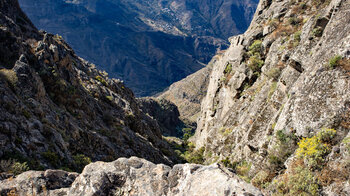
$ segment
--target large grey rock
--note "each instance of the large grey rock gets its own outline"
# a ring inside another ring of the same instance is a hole
[[[66,188],[71,186],[71,185],[78,175],[77,173],[71,173],[60,170],[49,170],[45,171],[29,171],[22,174],[14,178],[10,178],[0,181],[0,195],[6,195],[11,192],[20,195],[55,195],[51,192],[57,192],[56,188],[57,189]]]
[[[172,168],[162,164],[157,165],[143,159],[132,157],[128,159],[122,158],[110,163],[100,162],[93,163],[85,167],[82,173],[76,178],[76,174],[59,171],[34,172],[30,171],[22,174],[18,177],[0,182],[0,192],[5,194],[10,190],[17,190],[17,193],[24,194],[49,195],[77,195],[92,196],[97,195],[101,196],[108,195],[159,196],[170,195],[168,196],[183,195],[189,196],[234,195],[242,196],[251,195],[262,195],[258,189],[240,179],[231,172],[216,164],[208,166],[197,165],[193,164],[176,165]],[[39,187],[47,187],[44,189]]]

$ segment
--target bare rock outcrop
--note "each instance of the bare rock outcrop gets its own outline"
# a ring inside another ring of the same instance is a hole
[[[159,196],[163,196],[167,195],[171,196],[180,195],[192,196],[199,195],[204,196],[219,195],[238,195],[240,196],[253,195],[257,196],[262,195],[258,189],[238,178],[231,172],[222,168],[217,164],[206,166],[192,164],[176,165],[172,168],[162,164],[157,165],[143,159],[132,157],[128,159],[122,158],[110,163],[100,162],[93,163],[87,166],[78,177],[77,174],[58,171],[49,170],[45,172],[26,172],[13,179],[0,181],[0,193],[5,194],[11,191],[17,193],[25,195],[29,194],[42,195],[80,195],[89,196],[98,195],[102,196],[107,195]]]

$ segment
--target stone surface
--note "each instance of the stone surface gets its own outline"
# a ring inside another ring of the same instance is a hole
[[[258,189],[238,178],[231,172],[216,164],[208,166],[204,166],[192,164],[176,165],[172,168],[162,164],[156,165],[143,159],[132,157],[128,159],[122,158],[110,163],[98,162],[88,165],[78,177],[73,173],[69,173],[61,171],[31,172],[33,171],[26,172],[15,178],[0,182],[0,193],[5,194],[14,189],[15,193],[24,194],[47,195],[83,195],[88,196],[99,195],[101,196],[108,195],[161,196],[167,195],[171,196],[182,195],[187,195],[191,196],[200,195],[206,196],[215,195],[221,196],[228,195],[253,195],[258,196],[262,195]],[[54,187],[50,178],[55,176]],[[74,182],[70,182],[73,178]],[[45,189],[40,187],[46,187]]]
[[[57,193],[57,189],[64,189],[70,187],[71,185],[77,177],[79,173],[71,173],[59,170],[49,170],[45,171],[30,171],[23,173],[15,178],[11,178],[4,180],[0,182],[0,195],[6,195],[12,192],[18,195],[55,195],[52,193]]]

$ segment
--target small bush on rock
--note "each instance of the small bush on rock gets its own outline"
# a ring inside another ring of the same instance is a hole
[[[324,156],[329,153],[330,149],[330,145],[331,139],[335,137],[336,131],[333,129],[324,129],[314,136],[310,138],[303,138],[298,144],[299,147],[296,152],[297,156],[304,159],[310,167],[316,167],[324,161]]]
[[[201,148],[197,150],[193,150],[195,149],[193,147],[192,150],[186,151],[184,154],[184,159],[190,163],[203,164],[204,160],[204,156],[203,156],[205,149],[204,147]]]
[[[263,170],[259,172],[258,172],[251,181],[253,185],[259,188],[263,188],[264,189],[268,187],[274,175],[268,171]]]
[[[252,56],[258,53],[259,54],[261,54],[262,50],[262,41],[260,40],[255,40],[251,46],[249,46],[249,55]]]
[[[236,172],[238,175],[240,177],[247,182],[250,182],[251,181],[251,177],[249,176],[249,172],[251,168],[251,166],[252,164],[244,160],[244,161],[239,162],[236,167]]]
[[[277,179],[276,179],[272,182],[272,186],[274,190],[272,195],[308,195],[318,195],[319,190],[319,186],[317,178],[315,177],[310,169],[304,165],[303,161],[299,159],[299,160],[294,161],[289,172],[284,174]]]
[[[281,74],[281,69],[279,68],[274,68],[270,69],[267,73],[267,75],[270,79],[274,79],[272,80],[277,81]]]
[[[261,55],[262,55],[262,49],[263,49],[262,45],[262,41],[260,40],[255,40],[252,45],[248,48],[249,52],[248,50],[249,59],[248,62],[248,66],[255,74],[259,73],[261,68],[264,64],[264,60],[263,62]]]
[[[85,166],[91,163],[91,159],[88,157],[82,154],[78,154],[73,156],[74,161],[74,165],[75,165],[77,171],[80,172],[84,169]]]
[[[264,64],[264,62],[259,55],[254,55],[250,57],[248,61],[248,67],[254,72],[258,72]]]
[[[338,55],[337,55],[333,57],[329,60],[329,67],[333,69],[338,66],[338,62],[342,59],[342,56]]]
[[[230,63],[229,62],[226,66],[225,71],[224,69],[224,74],[227,74],[231,73],[232,69],[232,64]]]
[[[48,161],[51,165],[56,166],[57,166],[59,159],[58,155],[54,152],[50,151],[46,151],[46,152],[41,153],[42,157]]]
[[[14,159],[10,159],[8,160],[1,160],[0,163],[0,172],[6,172],[11,173],[15,175],[18,175],[24,172],[29,170],[29,168],[27,162],[25,162],[21,163]]]

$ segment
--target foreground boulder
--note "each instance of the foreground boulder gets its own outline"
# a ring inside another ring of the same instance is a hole
[[[157,165],[143,159],[132,157],[128,159],[124,158],[120,158],[116,161],[107,163],[103,162],[96,162],[88,165],[79,176],[75,173],[70,173],[58,170],[49,170],[44,172],[34,171],[26,172],[16,177],[0,181],[0,191],[1,195],[5,195],[9,193],[23,195],[83,195],[87,196],[94,195],[140,195],[144,196],[149,195],[199,195],[203,196],[208,195],[262,195],[258,189],[240,179],[231,172],[223,168],[217,164],[206,166],[191,164],[186,164],[176,165],[172,168],[162,164]]]

